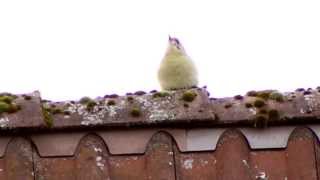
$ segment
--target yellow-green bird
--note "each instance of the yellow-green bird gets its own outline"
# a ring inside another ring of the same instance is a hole
[[[164,57],[161,62],[160,67],[158,71],[158,78],[160,85],[163,90],[171,90],[186,89],[194,87],[198,85],[198,75],[196,67],[191,59],[186,53],[184,48],[178,39],[173,37],[169,36],[168,47]]]

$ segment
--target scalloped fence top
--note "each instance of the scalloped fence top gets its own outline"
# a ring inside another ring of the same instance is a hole
[[[320,134],[320,94],[319,89],[298,89],[294,92],[282,93],[274,90],[252,91],[243,96],[239,95],[228,98],[211,98],[205,88],[196,88],[192,89],[164,92],[158,92],[154,91],[147,93],[140,91],[121,96],[115,94],[93,99],[85,97],[77,101],[54,102],[41,99],[39,91],[30,94],[16,95],[8,93],[0,93],[0,180],[29,179],[90,179],[123,180],[157,179],[206,180],[212,179],[227,180],[277,179],[281,180],[302,179],[319,179],[319,145],[318,141]]]

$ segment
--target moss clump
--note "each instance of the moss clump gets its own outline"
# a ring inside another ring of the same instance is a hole
[[[25,100],[31,100],[32,98],[32,96],[28,95],[24,95],[26,94],[22,95]]]
[[[232,107],[232,104],[230,103],[228,103],[223,106],[227,109]]]
[[[259,114],[267,114],[269,112],[265,109],[260,109],[258,113]]]
[[[191,90],[184,92],[184,93],[182,97],[183,100],[187,102],[191,102],[196,98],[197,94],[193,91],[189,91]]]
[[[234,99],[238,100],[242,100],[243,98],[243,96],[241,95],[238,95],[234,96]]]
[[[305,91],[304,90],[303,95],[309,95],[313,93],[309,90]]]
[[[264,115],[257,115],[254,120],[254,127],[258,128],[262,128],[267,127],[268,122],[268,118]]]
[[[94,110],[93,109],[97,104],[95,101],[88,97],[85,97],[81,98],[79,102],[83,105],[85,105],[87,110],[90,111]]]
[[[141,116],[141,110],[139,108],[135,107],[131,109],[130,113],[133,117],[137,117]]]
[[[142,91],[138,91],[133,94],[136,95],[140,96],[146,94],[146,92]]]
[[[284,102],[284,98],[283,94],[282,94],[278,92],[274,92],[272,93],[271,93],[269,98],[272,100],[274,100],[278,102]]]
[[[4,96],[0,96],[0,101],[10,104],[12,103],[15,98],[11,96],[5,95]]]
[[[269,119],[272,120],[276,120],[280,119],[280,115],[278,110],[274,109],[270,109],[268,113]]]
[[[92,101],[93,100],[89,97],[82,97],[79,102],[84,105],[88,104],[91,100]]]
[[[128,96],[127,99],[127,101],[132,102],[133,102],[134,98],[132,96]]]
[[[10,105],[8,103],[0,101],[0,114],[4,112],[8,112],[10,108]]]
[[[299,92],[304,92],[306,90],[303,88],[297,88],[296,91]]]
[[[252,97],[256,97],[258,93],[255,91],[250,91],[246,93],[246,95]]]
[[[260,91],[258,92],[256,97],[263,98],[261,99],[268,100],[270,96],[273,91],[271,90],[263,90],[265,91]]]
[[[113,100],[109,100],[107,103],[108,106],[113,106],[117,103]]]
[[[92,111],[93,109],[97,104],[95,101],[92,100],[90,101],[86,104],[86,108],[88,111]]]
[[[0,96],[0,114],[3,113],[14,113],[20,110],[21,108],[20,106],[13,102],[17,97],[17,96],[9,94],[10,93],[2,93]]]
[[[255,106],[253,107],[259,108],[263,107],[265,104],[265,102],[261,99],[256,99],[253,104]]]
[[[167,92],[157,92],[153,94],[153,98],[156,98],[169,96],[169,93]]]
[[[51,110],[42,106],[42,113],[44,120],[44,121],[48,127],[52,127],[53,125],[53,118],[51,112]]]
[[[71,112],[67,111],[63,111],[63,114],[66,115],[71,115]]]
[[[251,103],[247,102],[245,104],[246,109],[247,108],[252,108],[253,106]]]
[[[57,107],[50,110],[52,111],[49,111],[53,114],[62,114],[63,112],[64,111],[60,108]]]
[[[21,106],[14,103],[10,104],[10,107],[7,112],[10,113],[14,113],[20,110],[21,110]]]

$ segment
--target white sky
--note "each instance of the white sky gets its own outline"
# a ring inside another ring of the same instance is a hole
[[[218,1],[184,0],[179,1],[167,0],[119,0],[113,1],[103,0],[0,0],[0,91],[7,91],[15,93],[24,93],[40,90],[43,98],[55,100],[77,99],[85,95],[93,97],[114,93],[122,94],[139,90],[148,91],[159,88],[156,74],[158,66],[166,50],[168,34],[178,37],[184,45],[187,52],[195,62],[198,68],[200,81],[200,86],[207,85],[213,97],[232,96],[236,94],[243,94],[249,90],[276,89],[283,91],[291,91],[299,87],[315,87],[320,85],[320,0],[222,0]]]

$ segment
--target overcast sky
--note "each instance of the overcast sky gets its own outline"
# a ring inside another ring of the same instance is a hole
[[[179,38],[187,51],[198,67],[200,82],[200,86],[207,85],[213,97],[222,97],[243,94],[249,90],[276,89],[283,91],[292,91],[299,87],[317,87],[320,83],[320,0],[222,0],[218,1],[184,0],[179,1],[167,0],[156,1],[148,0],[120,0],[114,1],[100,0],[0,0],[0,91],[7,91],[15,93],[24,93],[40,90],[44,98],[55,100],[77,99],[85,95],[95,97],[113,93],[122,94],[139,90],[148,91],[159,88],[157,77],[157,69],[166,49],[169,34]]]

